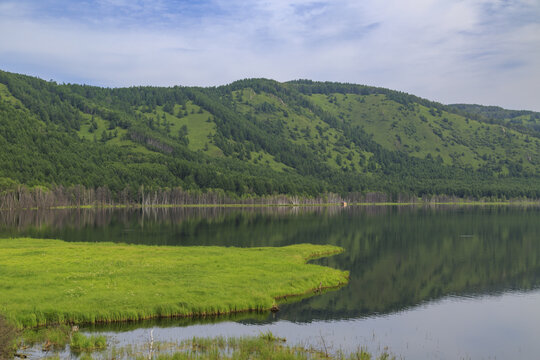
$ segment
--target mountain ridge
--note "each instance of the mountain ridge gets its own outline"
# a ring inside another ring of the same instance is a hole
[[[540,169],[540,113],[489,108],[476,105],[445,105],[402,92],[362,85],[298,80],[282,83],[267,79],[245,79],[217,87],[145,87],[111,88],[49,82],[33,77],[0,71],[0,188],[8,191],[20,183],[28,186],[81,185],[87,188],[108,187],[115,195],[128,187],[134,194],[142,185],[148,189],[175,188],[196,191],[218,190],[237,196],[260,196],[282,194],[314,196],[329,192],[341,193],[378,191],[389,194],[432,195],[451,195],[463,197],[540,197]]]

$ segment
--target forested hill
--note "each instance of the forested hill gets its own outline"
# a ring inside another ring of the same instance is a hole
[[[323,83],[302,80],[285,83],[262,79],[241,80],[225,86],[208,88],[192,87],[159,87],[103,88],[80,85],[62,85],[23,75],[0,72],[0,191],[7,192],[22,184],[28,187],[83,186],[88,189],[107,188],[114,194],[126,193],[135,194],[139,189],[178,188],[185,190],[218,191],[236,196],[282,194],[315,196],[323,193],[382,192],[395,196],[400,193],[419,196],[441,194],[469,197],[540,197],[540,136],[535,124],[540,118],[537,113],[525,112],[518,116],[490,112],[476,106],[460,105],[447,106],[407,94],[386,89],[351,84]]]
[[[455,110],[460,111],[467,116],[472,117],[477,120],[489,123],[495,123],[516,129],[525,133],[533,133],[538,137],[540,134],[540,113],[531,111],[521,110],[520,111],[503,109],[503,108],[495,106],[487,106],[468,104],[451,104],[450,107]]]

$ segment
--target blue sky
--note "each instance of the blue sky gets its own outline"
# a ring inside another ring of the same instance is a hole
[[[170,86],[175,85],[222,85],[242,78],[263,77],[284,81],[301,78],[358,83],[396,89],[445,103],[466,102],[540,111],[540,0],[289,0],[257,0],[249,1],[227,0],[186,1],[178,0],[71,0],[0,0],[0,30],[4,35],[0,43],[0,69],[33,75],[62,82],[83,83],[110,87],[140,85]]]

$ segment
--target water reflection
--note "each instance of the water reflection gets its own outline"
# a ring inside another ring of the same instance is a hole
[[[315,319],[339,319],[389,313],[449,295],[471,295],[496,293],[511,290],[529,290],[539,285],[540,275],[540,210],[536,208],[494,207],[445,207],[437,209],[418,207],[365,207],[184,208],[104,209],[52,210],[44,211],[0,212],[0,236],[26,236],[62,239],[68,241],[108,241],[141,244],[170,245],[215,245],[248,247],[257,246],[281,246],[297,243],[335,244],[346,248],[345,254],[319,260],[322,264],[351,271],[350,284],[343,289],[282,307],[279,318],[296,321],[311,321]]]
[[[537,336],[540,331],[540,312],[537,307],[540,300],[540,291],[523,293],[512,292],[491,296],[484,296],[473,298],[460,298],[452,297],[423,304],[414,308],[385,315],[351,319],[325,321],[317,320],[307,323],[299,323],[282,320],[270,323],[253,324],[233,322],[225,322],[211,325],[199,324],[187,327],[154,327],[154,337],[160,341],[176,341],[193,337],[240,336],[256,336],[262,332],[271,331],[278,336],[287,338],[289,344],[313,346],[319,349],[327,348],[331,352],[343,351],[348,352],[357,350],[361,346],[366,347],[371,353],[378,354],[387,348],[401,359],[536,359],[540,350],[540,344],[537,340]],[[105,332],[120,344],[124,345],[148,341],[149,329],[140,328],[121,333]]]

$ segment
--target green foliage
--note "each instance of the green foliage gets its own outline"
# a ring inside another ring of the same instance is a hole
[[[187,190],[219,189],[237,196],[259,196],[276,194],[315,195],[327,192],[341,193],[379,191],[395,196],[399,193],[422,195],[440,194],[477,197],[495,195],[540,197],[540,117],[537,113],[467,105],[447,106],[411,95],[386,89],[357,85],[302,80],[285,83],[262,79],[250,79],[215,88],[179,87],[168,88],[142,87],[111,89],[77,85],[61,85],[22,75],[0,72],[0,174],[17,184],[34,185],[83,185],[88,188],[107,187],[117,199],[124,189],[180,187]]]
[[[468,118],[474,119],[489,124],[496,124],[516,130],[525,134],[529,134],[537,138],[540,137],[540,113],[531,111],[519,110],[509,110],[494,106],[489,106],[461,104],[448,105],[457,112]]]
[[[8,320],[20,327],[31,327],[63,323],[88,323],[146,319],[154,317],[189,316],[233,313],[244,311],[262,311],[270,309],[279,296],[308,293],[319,287],[335,287],[347,282],[348,273],[333,269],[305,263],[308,259],[338,253],[343,249],[332,246],[297,245],[280,248],[165,247],[120,245],[110,244],[67,243],[62,241],[21,238],[17,239],[0,239],[0,282],[3,286],[0,308]]]

